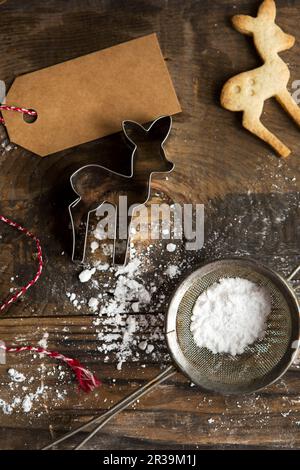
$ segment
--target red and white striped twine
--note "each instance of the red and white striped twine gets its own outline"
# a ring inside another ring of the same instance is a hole
[[[0,113],[2,109],[3,110],[8,111],[13,111],[24,114],[32,116],[37,116],[37,115],[36,111],[21,107],[5,105],[0,105]],[[1,123],[5,125],[5,123],[4,119],[1,115],[0,118],[0,123]]]
[[[40,347],[31,346],[9,347],[5,345],[0,345],[0,347],[9,353],[17,353],[25,351],[29,351],[44,354],[48,356],[65,362],[73,371],[79,384],[79,388],[86,392],[89,392],[102,384],[88,369],[84,368],[78,360],[66,356],[56,351],[50,351]],[[0,220],[5,223],[20,231],[30,238],[35,242],[37,249],[38,265],[38,269],[34,277],[30,281],[7,300],[0,305],[0,313],[1,313],[14,302],[27,292],[27,290],[35,284],[39,278],[41,274],[43,266],[43,261],[41,245],[39,239],[31,232],[15,222],[0,214]],[[36,111],[21,107],[4,105],[0,105],[0,110],[13,111],[31,116],[35,116],[37,115]],[[0,115],[0,123],[5,124],[4,118]]]
[[[44,354],[52,358],[65,362],[74,372],[79,385],[79,388],[85,392],[89,393],[102,384],[88,369],[84,368],[78,360],[68,357],[58,352],[54,351],[50,351],[40,347],[31,346],[9,347],[4,345],[0,345],[0,349],[2,349],[9,353],[18,353],[26,351],[34,352],[35,353]]]
[[[57,351],[50,351],[40,347],[31,346],[9,347],[5,345],[0,345],[0,348],[9,353],[17,353],[25,351],[29,351],[44,354],[48,356],[65,362],[74,372],[79,385],[79,388],[86,392],[89,392],[100,385],[101,383],[88,369],[84,368],[78,360],[65,356]],[[27,290],[35,284],[39,278],[41,274],[43,266],[43,260],[42,251],[39,239],[30,231],[13,221],[2,215],[0,215],[0,220],[5,223],[20,231],[30,238],[35,241],[37,249],[38,263],[38,269],[33,279],[31,280],[0,306],[0,313],[14,302],[21,296],[27,292]]]
[[[5,223],[20,231],[30,238],[35,241],[37,249],[38,265],[38,269],[34,277],[24,286],[20,289],[12,296],[7,300],[3,302],[0,306],[0,313],[6,309],[9,305],[19,299],[21,296],[27,292],[27,290],[35,284],[39,278],[41,274],[43,266],[43,262],[42,251],[39,239],[35,235],[25,228],[13,221],[2,215],[0,215],[0,220]]]

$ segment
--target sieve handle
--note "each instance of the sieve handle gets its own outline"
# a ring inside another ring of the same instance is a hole
[[[52,448],[58,444],[70,438],[88,427],[93,424],[98,424],[94,430],[72,450],[79,450],[108,422],[115,416],[122,411],[135,402],[139,398],[149,392],[158,385],[175,374],[176,370],[173,366],[169,366],[167,369],[128,396],[119,402],[114,406],[103,414],[89,421],[83,425],[65,435],[43,448],[42,450],[47,450]]]
[[[300,265],[298,265],[291,274],[287,277],[287,281],[292,281],[295,277],[300,271]]]

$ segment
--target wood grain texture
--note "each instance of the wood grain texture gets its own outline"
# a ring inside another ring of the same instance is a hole
[[[175,202],[205,203],[205,247],[197,253],[178,252],[176,262],[187,260],[181,275],[202,261],[229,255],[252,256],[286,275],[300,262],[299,195],[299,130],[273,101],[266,103],[263,120],[294,151],[286,161],[279,160],[267,146],[242,129],[240,116],[223,110],[218,103],[221,86],[230,76],[258,65],[259,61],[250,39],[238,34],[230,25],[230,17],[235,13],[255,14],[259,3],[255,0],[180,1],[144,0],[73,0],[67,3],[56,0],[8,0],[0,4],[1,26],[0,78],[10,85],[16,76],[156,31],[184,112],[175,118],[172,132],[166,148],[168,157],[177,166],[168,181],[155,181],[154,190],[163,192]],[[1,376],[0,397],[10,402],[15,391],[10,389],[6,371],[9,366],[33,375],[32,390],[42,383],[48,386],[47,397],[41,400],[36,413],[1,415],[0,449],[37,449],[54,437],[78,425],[111,405],[158,372],[160,363],[168,360],[163,340],[157,340],[158,360],[151,363],[143,354],[138,362],[128,362],[118,373],[114,358],[104,364],[104,354],[99,352],[92,315],[88,309],[76,310],[65,297],[68,290],[84,295],[83,286],[78,283],[79,266],[71,264],[68,253],[70,234],[67,206],[74,198],[69,185],[70,174],[84,163],[100,163],[116,170],[129,171],[130,153],[124,146],[121,135],[117,134],[41,159],[20,148],[0,151],[0,212],[25,225],[40,236],[45,255],[45,267],[42,278],[21,303],[12,306],[0,322],[0,338],[16,344],[35,343],[48,331],[48,346],[79,358],[104,380],[103,388],[91,396],[79,395],[66,369],[64,377],[59,378],[60,371],[53,362],[41,357],[29,360],[27,355],[10,356],[8,365],[0,367]],[[89,445],[91,449],[289,448],[300,448],[300,372],[297,364],[278,382],[257,395],[226,397],[199,390],[178,374],[110,423]],[[1,227],[0,299],[5,297],[12,286],[20,285],[33,274],[35,267],[31,242],[7,227]],[[291,68],[291,81],[300,79],[300,36],[299,32],[300,1],[277,0],[277,21],[284,30],[296,36],[296,46],[282,55]],[[157,268],[161,254],[157,252],[145,277],[145,283],[152,279],[169,296],[178,281],[166,282]],[[164,312],[165,306],[154,299],[152,316]],[[66,399],[59,400],[56,393],[57,383],[67,392]],[[84,119],[84,105],[78,117]],[[1,139],[6,139],[2,128]]]

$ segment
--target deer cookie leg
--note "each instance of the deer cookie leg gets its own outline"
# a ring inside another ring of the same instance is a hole
[[[300,109],[290,94],[287,89],[283,90],[283,91],[276,95],[277,100],[285,110],[293,119],[300,127]]]
[[[252,110],[244,111],[243,118],[243,126],[252,133],[270,145],[279,155],[283,157],[287,157],[290,153],[290,149],[287,147],[273,134],[262,124],[260,120],[261,110],[259,112]]]
[[[88,224],[89,214],[88,210],[82,200],[77,200],[69,206],[69,211],[71,219],[72,225],[73,234],[73,238],[72,261],[78,261],[83,262],[85,257],[86,240],[88,228]]]

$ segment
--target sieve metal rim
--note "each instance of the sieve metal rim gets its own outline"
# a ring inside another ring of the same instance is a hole
[[[220,393],[219,389],[211,387],[209,389],[202,384],[196,369],[190,365],[180,348],[177,338],[177,328],[176,324],[178,309],[183,298],[189,288],[196,279],[209,273],[214,270],[223,266],[232,266],[236,265],[251,269],[265,276],[274,283],[277,288],[281,291],[291,306],[290,311],[296,324],[297,334],[297,340],[290,341],[289,354],[284,366],[280,370],[277,376],[258,388],[250,389],[242,393],[251,393],[258,391],[275,382],[284,375],[294,360],[297,354],[299,346],[300,330],[300,308],[298,299],[293,289],[286,279],[277,272],[252,258],[245,258],[233,257],[219,259],[204,263],[197,268],[192,270],[182,281],[173,293],[168,306],[165,324],[165,328],[167,344],[171,358],[181,372],[191,381],[204,389]],[[238,389],[236,390],[226,391],[226,394],[236,394],[241,393]]]

